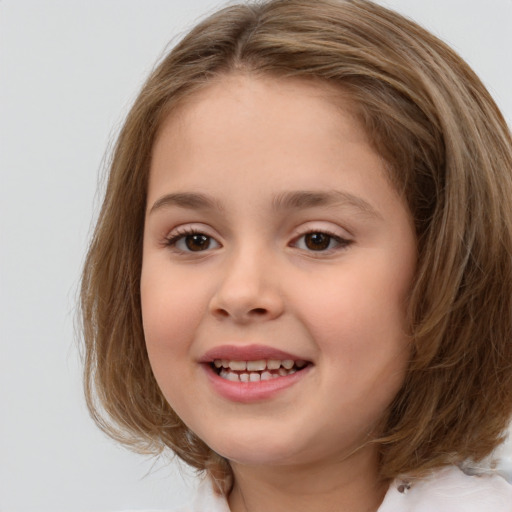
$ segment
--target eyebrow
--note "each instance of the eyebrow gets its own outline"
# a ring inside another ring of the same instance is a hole
[[[381,219],[382,217],[370,203],[360,197],[344,191],[291,191],[281,193],[274,197],[272,201],[272,208],[274,211],[306,209],[321,206],[347,206],[355,209],[368,216]],[[163,196],[154,203],[149,212],[150,214],[157,210],[168,207],[177,206],[185,209],[204,210],[211,210],[216,209],[222,211],[224,208],[221,203],[212,197],[201,193],[179,192],[181,193],[171,193]]]
[[[150,214],[159,209],[166,207],[176,206],[187,209],[206,210],[216,209],[220,210],[224,209],[220,203],[213,198],[204,194],[182,192],[184,193],[172,193],[161,197],[154,203],[149,212]]]
[[[375,208],[368,202],[360,197],[344,191],[301,191],[285,192],[278,195],[273,199],[273,210],[289,210],[309,208],[320,206],[349,206],[371,217],[382,218]]]

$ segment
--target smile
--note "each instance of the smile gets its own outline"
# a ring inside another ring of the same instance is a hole
[[[222,378],[234,382],[260,382],[287,376],[297,372],[308,365],[307,361],[301,360],[294,361],[290,359],[280,360],[269,359],[253,360],[246,361],[219,359],[215,359],[211,364],[214,371]]]
[[[205,373],[211,389],[216,395],[233,402],[250,403],[272,400],[305,379],[314,367],[314,363],[301,356],[280,350],[271,346],[257,345],[229,344],[215,347],[209,350],[198,360]]]

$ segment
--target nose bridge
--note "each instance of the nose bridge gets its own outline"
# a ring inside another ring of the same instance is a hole
[[[281,294],[279,288],[279,282],[273,276],[276,262],[272,262],[272,252],[263,249],[259,244],[245,244],[233,249],[230,255],[225,259],[221,275],[216,292],[212,300],[212,311],[216,316],[229,317],[237,321],[246,321],[257,318],[274,318],[280,315],[283,307]]]

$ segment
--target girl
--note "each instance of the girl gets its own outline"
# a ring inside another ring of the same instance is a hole
[[[274,0],[228,7],[200,24],[165,58],[148,79],[129,114],[114,151],[105,199],[86,263],[81,291],[86,348],[85,381],[89,408],[101,428],[120,441],[144,452],[161,452],[168,448],[207,476],[189,510],[206,512],[313,511],[512,511],[512,489],[503,478],[478,471],[478,465],[501,441],[512,412],[512,140],[502,116],[480,81],[452,50],[409,20],[365,0]]]

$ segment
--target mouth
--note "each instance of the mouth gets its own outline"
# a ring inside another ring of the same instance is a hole
[[[288,376],[301,371],[311,365],[310,362],[300,359],[296,360],[290,359],[281,360],[277,359],[241,360],[215,359],[210,364],[211,369],[221,378],[232,382],[242,382],[246,383],[266,381]]]
[[[229,344],[212,348],[198,361],[204,369],[212,390],[217,394],[230,401],[248,404],[265,402],[279,396],[288,389],[293,388],[300,382],[307,381],[307,375],[314,366],[314,363],[300,356],[289,353],[270,346]]]

